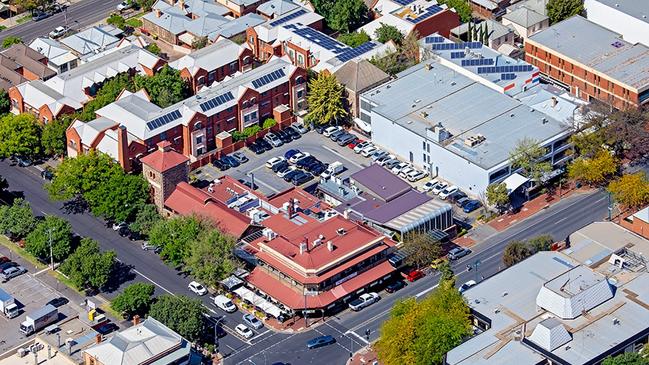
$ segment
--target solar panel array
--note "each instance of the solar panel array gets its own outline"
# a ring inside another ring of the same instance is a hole
[[[440,36],[429,36],[425,38],[425,43],[429,44],[434,43],[442,43],[444,40],[444,38]]]
[[[350,48],[350,47],[345,45],[326,35],[312,28],[307,26],[303,27],[298,27],[293,24],[289,24],[284,26],[285,29],[289,29],[295,34],[300,36],[333,52],[337,54],[341,53]]]
[[[477,59],[472,59],[462,60],[461,65],[464,66],[474,66],[493,65],[495,61],[491,58],[479,58]]]
[[[234,98],[233,94],[231,92],[227,92],[227,93],[220,95],[200,104],[201,111],[205,112],[214,108],[226,102],[233,100]]]
[[[285,73],[283,69],[278,69],[264,76],[252,81],[252,83],[255,88],[259,88],[263,86],[280,78],[285,76]]]
[[[307,12],[305,9],[301,9],[284,17],[278,19],[270,23],[270,26],[273,27],[280,25],[288,21],[296,18],[306,13]]]
[[[412,23],[416,24],[443,10],[444,9],[437,5],[432,5],[428,7],[424,13],[420,14],[415,18],[414,19],[409,17],[405,18]]]
[[[517,76],[516,74],[512,73],[503,73],[505,74],[501,74],[501,80],[514,80]]]
[[[157,128],[167,124],[180,118],[182,114],[177,110],[175,110],[155,119],[151,121],[146,123],[148,130],[153,130]]]
[[[477,67],[478,74],[493,73],[501,73],[524,72],[528,72],[533,70],[533,65],[517,65],[515,66],[507,66],[485,67]]]
[[[336,58],[343,62],[345,62],[362,55],[377,47],[378,45],[377,43],[369,41],[359,46],[352,49],[349,49],[342,53],[337,56]]]
[[[468,48],[471,49],[479,49],[483,46],[481,42],[464,42],[462,43],[443,43],[433,44],[432,47],[433,50],[456,50]]]
[[[403,6],[406,6],[415,1],[416,0],[392,0],[396,3]]]
[[[451,52],[451,59],[453,59],[464,58],[466,54],[464,51],[459,51],[457,52]]]

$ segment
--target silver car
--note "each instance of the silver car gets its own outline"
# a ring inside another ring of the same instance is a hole
[[[264,140],[265,140],[269,143],[275,147],[278,147],[282,145],[283,143],[281,139],[278,136],[271,132],[272,133],[269,133],[264,136]]]
[[[1,280],[2,278],[2,282],[5,282],[12,278],[16,277],[20,275],[21,275],[27,271],[24,267],[20,266],[15,266],[17,267],[12,267],[5,269],[0,275]]]

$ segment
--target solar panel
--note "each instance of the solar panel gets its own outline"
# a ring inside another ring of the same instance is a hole
[[[425,43],[429,44],[434,43],[442,43],[444,40],[444,38],[440,36],[429,36],[425,38]]]
[[[478,67],[478,74],[493,73],[502,73],[525,72],[529,72],[533,70],[533,65],[516,65],[514,66],[507,66],[485,67]]]
[[[505,74],[501,74],[501,80],[514,80],[517,76],[516,74],[512,73],[503,73]]]
[[[377,47],[378,44],[370,41],[352,49],[349,49],[337,56],[340,61],[345,62],[362,55]]]
[[[461,65],[464,66],[477,66],[490,65],[494,64],[494,60],[490,58],[477,58],[479,59],[474,59],[462,60]]]
[[[468,48],[471,49],[480,49],[483,45],[479,42],[464,42],[462,43],[442,43],[432,44],[432,49],[435,50],[456,50]]]
[[[273,27],[280,25],[288,21],[298,17],[306,13],[306,9],[301,9],[284,17],[276,20],[270,23],[270,26]]]
[[[259,88],[263,86],[280,78],[285,76],[285,73],[283,69],[279,69],[272,72],[257,79],[252,81],[252,83],[255,88]]]
[[[432,5],[428,7],[424,13],[420,14],[415,18],[411,18],[409,17],[405,19],[409,21],[412,23],[416,24],[422,21],[443,10],[440,6],[436,5]]]
[[[350,48],[350,47],[345,45],[326,35],[310,27],[306,27],[299,28],[291,24],[283,27],[290,30],[294,33],[333,52],[337,54],[341,53]]]
[[[174,121],[180,118],[181,114],[178,110],[174,110],[147,123],[147,127],[150,131],[151,130],[158,128]]]
[[[220,95],[200,104],[201,111],[205,112],[214,108],[228,101],[234,100],[234,96],[231,92],[227,92],[227,93]]]
[[[415,1],[416,0],[392,0],[396,3],[403,6],[406,6]]]
[[[464,58],[466,54],[465,52],[461,51],[457,52],[451,52],[451,59],[453,59]]]

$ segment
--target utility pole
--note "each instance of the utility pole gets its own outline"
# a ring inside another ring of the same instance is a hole
[[[612,216],[613,204],[612,197],[610,192],[609,191],[607,195],[608,199],[608,221],[612,221]]]

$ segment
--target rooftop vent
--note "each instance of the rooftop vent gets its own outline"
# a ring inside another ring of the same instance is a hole
[[[327,243],[327,248],[330,252],[334,250],[334,246],[332,241],[330,239]]]
[[[426,118],[428,117],[428,113],[424,111],[423,110],[420,114],[421,117],[425,119]]]
[[[467,137],[464,141],[464,144],[469,147],[473,147],[478,145],[486,140],[486,139],[487,138],[482,135],[479,134],[477,135]]]
[[[300,249],[300,254],[302,254],[307,251],[307,243],[303,242],[301,242],[299,247]]]
[[[268,228],[264,228],[262,231],[263,234],[266,239],[271,240],[277,237],[277,235],[272,229]]]
[[[339,236],[342,236],[346,234],[347,233],[345,229],[343,228],[338,228],[336,231]]]

